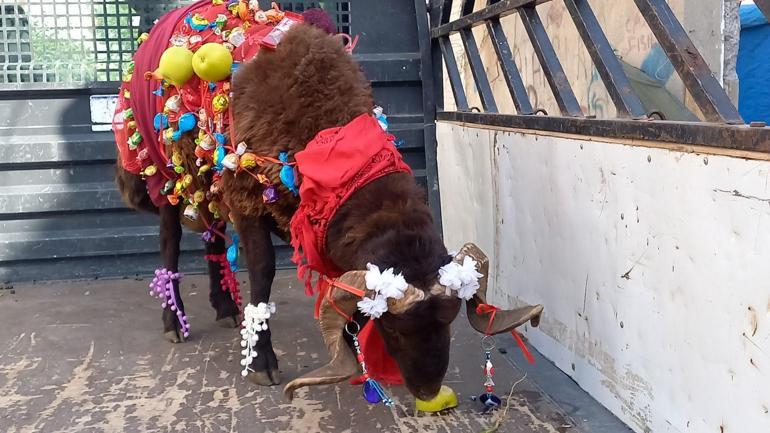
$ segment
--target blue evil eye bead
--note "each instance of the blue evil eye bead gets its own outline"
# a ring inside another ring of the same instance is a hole
[[[378,390],[373,381],[368,380],[364,383],[363,390],[363,394],[366,401],[372,404],[376,404],[382,401],[382,398]]]

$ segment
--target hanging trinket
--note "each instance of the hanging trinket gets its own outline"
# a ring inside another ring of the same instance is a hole
[[[169,127],[163,131],[163,136],[164,142],[165,144],[169,144],[173,142],[174,132],[173,128]]]
[[[485,353],[485,360],[483,370],[485,380],[484,384],[485,392],[478,396],[477,399],[483,404],[483,413],[486,413],[491,410],[498,408],[501,404],[501,399],[493,393],[494,391],[495,384],[493,380],[494,371],[494,367],[491,360],[491,353],[495,346],[495,342],[494,337],[487,335],[482,338],[482,348]]]
[[[220,217],[216,203],[212,201],[210,201],[208,205],[208,209],[210,213],[215,217],[213,218],[219,219]]]
[[[126,125],[129,130],[136,130],[137,128],[137,126],[136,121],[132,120],[128,122],[127,123]]]
[[[138,38],[137,39],[137,45],[141,45],[144,42],[149,39],[149,33],[145,32],[141,34],[140,34]]]
[[[203,40],[201,36],[197,34],[190,36],[189,40],[189,44],[192,46],[199,44],[202,40]]]
[[[295,196],[299,194],[296,184],[295,179],[294,167],[289,164],[288,159],[288,152],[279,152],[279,159],[283,165],[280,172],[280,177],[281,181]]]
[[[150,165],[146,167],[145,167],[143,171],[142,170],[142,175],[146,177],[150,177],[156,174],[157,172],[157,167],[154,165]]]
[[[204,164],[199,167],[198,174],[199,176],[204,174],[208,172],[211,168],[212,167],[208,164]]]
[[[128,139],[128,145],[129,149],[134,150],[136,150],[138,146],[141,142],[142,138],[141,134],[137,131],[136,130]]]
[[[194,193],[193,197],[193,201],[195,205],[199,204],[205,200],[205,192],[202,190],[198,190]]]
[[[133,120],[134,118],[133,110],[131,108],[127,108],[122,112],[124,120]]]
[[[345,332],[352,337],[354,350],[361,369],[364,380],[363,387],[363,395],[367,402],[372,404],[376,404],[381,402],[390,407],[394,404],[393,400],[387,395],[381,385],[374,379],[370,377],[366,366],[364,358],[357,335],[360,330],[360,326],[355,320],[351,320],[345,324]]]

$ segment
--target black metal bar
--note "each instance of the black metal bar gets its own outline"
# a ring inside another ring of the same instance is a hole
[[[562,114],[575,117],[584,116],[581,109],[548,36],[534,4],[519,9],[519,14],[550,87]]]
[[[469,63],[471,71],[484,111],[489,112],[498,112],[492,89],[484,67],[472,29],[465,29],[460,32],[461,37]]]
[[[444,98],[442,56],[441,49],[439,41],[431,38],[430,41],[432,59],[431,64],[433,75],[433,99],[437,110],[444,110]],[[432,0],[432,6],[429,15],[431,26],[438,26],[441,19],[443,0]]]
[[[439,232],[442,233],[440,196],[437,161],[437,147],[435,117],[436,111],[435,91],[433,82],[434,78],[432,58],[432,40],[430,36],[428,24],[428,13],[425,0],[415,0],[415,7],[417,26],[418,43],[420,51],[422,88],[423,110],[424,118],[423,122],[427,193],[428,203],[433,215],[435,224]],[[440,66],[440,62],[435,65]]]
[[[646,111],[641,101],[632,89],[631,84],[624,71],[591,8],[587,0],[564,0],[566,6],[602,80],[616,108],[618,117],[630,117],[640,119],[646,117]]]
[[[446,66],[448,76],[454,97],[456,106],[459,111],[468,111],[468,104],[460,74],[449,37],[443,37],[438,39]]]
[[[469,14],[472,13],[475,5],[475,0],[462,0],[461,12],[461,16],[464,16]]]
[[[743,125],[662,121],[648,121],[621,119],[597,119],[566,117],[534,116],[463,112],[438,112],[436,120],[461,123],[466,126],[485,126],[490,127],[534,130],[618,139],[631,139],[663,142],[684,145],[702,146],[743,151],[770,153],[770,127],[756,128]]]
[[[543,3],[550,0],[503,0],[489,5],[477,11],[461,17],[451,22],[448,22],[448,16],[446,21],[442,21],[442,25],[431,30],[431,37],[436,38],[442,36],[481,24],[491,18],[498,18],[515,13],[517,8],[529,4]]]
[[[452,0],[443,0],[443,4],[441,8],[441,19],[439,23],[440,24],[445,24],[449,22],[451,13],[452,5]],[[437,29],[440,26],[436,26]]]
[[[768,20],[770,20],[770,0],[754,0],[754,2],[759,9]]]
[[[506,36],[499,19],[493,18],[487,22],[487,28],[504,76],[511,95],[514,106],[519,114],[531,114],[534,112],[518,68],[515,62]]]
[[[723,122],[735,124],[743,123],[743,120],[691,40],[667,4],[665,0],[634,0],[637,6],[663,49],[706,119],[713,122]]]

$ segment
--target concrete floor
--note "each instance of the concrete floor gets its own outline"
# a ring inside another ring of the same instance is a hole
[[[397,404],[392,408],[368,405],[360,396],[360,388],[345,384],[300,390],[292,404],[282,397],[281,387],[259,388],[240,377],[238,330],[217,328],[213,311],[209,306],[206,276],[189,276],[183,280],[182,289],[192,326],[192,337],[187,343],[174,345],[162,339],[159,304],[147,294],[147,280],[108,280],[19,286],[0,291],[0,430],[6,432],[330,432],[479,432],[495,423],[501,412],[481,416],[478,404],[468,398],[482,389],[480,336],[471,330],[462,316],[455,323],[451,362],[445,382],[458,392],[461,404],[457,409],[441,415],[414,414],[413,399],[402,386],[388,388]],[[515,386],[507,414],[498,432],[549,432],[570,433],[595,430],[585,426],[604,426],[601,431],[618,431],[604,425],[620,426],[589,398],[583,396],[565,406],[548,396],[530,377],[540,375],[562,380],[566,377],[540,358],[538,370]],[[328,359],[312,316],[313,300],[307,297],[291,272],[279,273],[273,292],[279,310],[271,325],[284,383]],[[506,394],[523,375],[506,357],[522,356],[511,348],[506,356],[495,353],[496,379],[500,396]],[[567,380],[551,387],[577,392]]]

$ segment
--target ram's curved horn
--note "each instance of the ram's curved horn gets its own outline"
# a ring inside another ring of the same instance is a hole
[[[488,257],[474,244],[468,242],[460,251],[454,260],[461,263],[467,255],[477,262],[477,269],[482,275],[479,281],[480,286],[473,298],[466,302],[468,320],[473,328],[481,333],[498,334],[508,332],[529,321],[533,327],[538,326],[543,307],[542,305],[528,305],[511,310],[500,310],[496,311],[493,322],[489,324],[490,314],[480,314],[477,310],[478,304],[487,304],[486,295],[488,284],[489,262]]]
[[[319,324],[324,342],[329,352],[331,359],[329,363],[300,377],[289,382],[284,389],[285,396],[291,401],[295,389],[307,386],[337,383],[344,381],[360,373],[359,365],[351,349],[344,338],[345,326],[348,320],[343,314],[349,317],[355,314],[360,297],[343,289],[331,289],[329,294],[323,299],[319,308]],[[401,299],[388,299],[388,312],[392,314],[401,314],[426,297],[425,293],[409,284]],[[366,289],[365,276],[367,271],[352,271],[346,273],[337,279],[338,282],[360,290],[367,296],[374,297],[374,292]]]
[[[360,373],[359,365],[351,349],[344,338],[345,326],[348,319],[339,312],[352,316],[357,308],[358,296],[341,289],[334,289],[323,299],[319,309],[319,324],[324,342],[332,359],[328,364],[291,381],[284,388],[284,394],[291,401],[294,390],[307,386],[336,383],[344,381]],[[353,271],[345,274],[337,280],[354,287],[365,287],[365,271]]]

